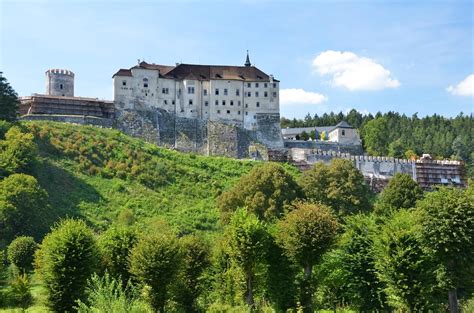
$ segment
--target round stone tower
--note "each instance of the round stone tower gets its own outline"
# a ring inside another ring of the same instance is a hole
[[[46,78],[46,95],[61,96],[74,97],[74,72],[64,69],[50,69],[45,72]]]

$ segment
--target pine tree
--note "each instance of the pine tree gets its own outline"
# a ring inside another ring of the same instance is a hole
[[[19,102],[17,93],[14,90],[9,84],[6,78],[2,76],[2,72],[0,72],[0,120],[12,121],[16,120]]]

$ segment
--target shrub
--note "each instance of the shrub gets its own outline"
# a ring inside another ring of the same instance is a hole
[[[12,264],[16,266],[24,272],[28,270],[32,269],[32,265],[34,257],[34,253],[37,247],[37,243],[35,241],[33,237],[21,236],[16,238],[12,241],[8,247],[7,253],[8,261]]]
[[[39,276],[47,291],[48,301],[51,308],[56,311],[61,312],[70,311],[74,308],[75,300],[84,300],[84,292],[88,279],[97,268],[98,254],[93,234],[83,221],[79,220],[68,219],[63,221],[58,225],[45,237],[36,254],[35,262]]]
[[[145,302],[139,299],[136,291],[132,289],[130,285],[123,287],[120,280],[112,277],[106,272],[104,276],[100,277],[95,273],[88,281],[88,285],[86,289],[86,297],[84,302],[79,300],[77,309],[78,313],[84,313],[107,312],[113,313],[117,312],[144,313],[149,313],[153,312],[152,308],[148,306]]]
[[[35,159],[37,147],[33,140],[33,135],[29,133],[23,133],[18,126],[13,126],[5,133],[5,140],[0,140],[0,177],[13,173],[28,173],[32,168]]]
[[[149,300],[154,309],[163,312],[168,295],[168,290],[171,282],[175,278],[179,268],[180,255],[179,254],[179,247],[176,240],[173,236],[166,234],[153,234],[143,237],[131,251],[130,264],[130,271],[139,282],[148,290]]]
[[[10,280],[8,289],[7,290],[7,301],[9,305],[14,306],[19,306],[24,309],[28,307],[32,304],[33,300],[32,295],[30,291],[30,282],[27,273],[19,274],[21,273],[16,273]]]

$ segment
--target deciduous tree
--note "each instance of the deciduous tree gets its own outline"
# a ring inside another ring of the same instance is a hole
[[[33,237],[25,236],[21,236],[16,238],[12,241],[8,247],[7,252],[7,256],[10,263],[16,266],[23,272],[25,272],[32,269],[33,262],[35,250],[37,249],[37,244]]]
[[[17,119],[18,108],[19,102],[18,95],[10,85],[7,80],[0,71],[0,120],[13,121]]]

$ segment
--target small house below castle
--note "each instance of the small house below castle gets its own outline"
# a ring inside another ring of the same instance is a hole
[[[282,129],[282,135],[285,140],[305,140],[305,137],[310,136],[314,138],[315,140],[319,140],[343,144],[361,145],[361,141],[360,137],[356,129],[346,122],[342,121],[334,126],[311,127],[297,128],[290,128]]]

